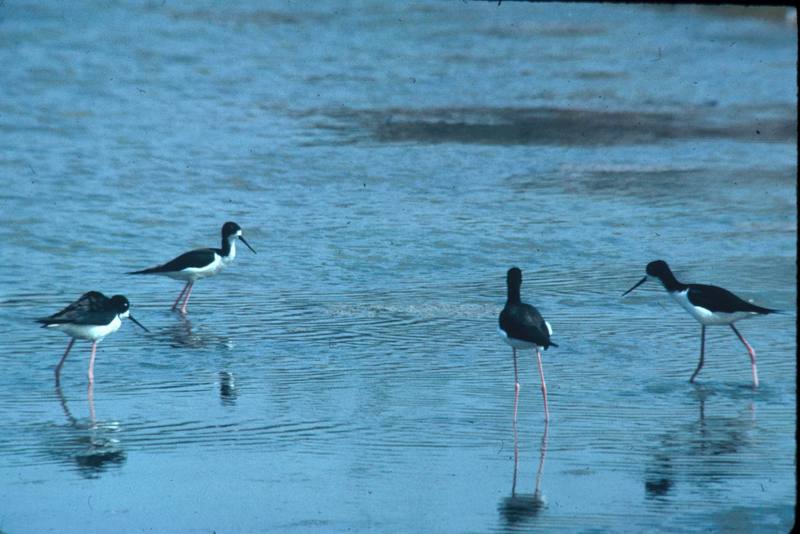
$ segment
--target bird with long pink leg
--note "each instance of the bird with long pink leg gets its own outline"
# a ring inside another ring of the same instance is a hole
[[[197,249],[184,253],[164,264],[155,267],[127,273],[128,274],[155,274],[187,282],[173,304],[172,311],[177,308],[182,298],[181,312],[186,315],[189,298],[195,282],[200,279],[214,276],[233,261],[236,255],[236,239],[240,240],[254,253],[256,252],[243,237],[241,227],[234,222],[226,222],[222,227],[222,243],[221,248],[207,248]]]
[[[513,420],[516,425],[519,390],[520,388],[517,366],[517,349],[534,349],[536,353],[544,403],[545,421],[549,421],[549,411],[547,397],[547,390],[543,370],[540,348],[559,347],[550,338],[552,331],[550,324],[546,321],[534,306],[522,302],[520,292],[522,281],[522,272],[518,267],[513,267],[507,271],[507,299],[504,307],[499,316],[499,334],[506,343],[512,347],[512,351],[514,363],[515,385],[514,412]]]
[[[761,307],[746,301],[727,290],[718,286],[699,284],[686,284],[678,281],[667,263],[661,259],[649,263],[646,267],[646,276],[623,294],[623,297],[644,283],[649,280],[658,280],[673,299],[701,324],[701,343],[699,364],[689,380],[692,384],[704,364],[705,336],[706,327],[716,325],[729,325],[747,350],[751,361],[753,387],[759,386],[755,351],[734,325],[734,322],[747,318],[774,313],[781,313],[777,310]]]
[[[55,378],[56,386],[60,386],[60,371],[76,339],[82,339],[92,341],[92,347],[88,372],[88,378],[90,385],[94,382],[94,366],[97,343],[110,334],[117,331],[121,326],[123,318],[128,318],[143,329],[149,331],[130,314],[130,305],[128,299],[120,294],[109,298],[97,291],[90,291],[60,311],[50,316],[35,320],[44,327],[61,330],[72,338],[55,369]]]

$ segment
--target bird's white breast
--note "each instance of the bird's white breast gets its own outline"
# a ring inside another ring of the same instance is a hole
[[[732,313],[720,312],[713,312],[703,307],[694,305],[689,301],[688,294],[688,288],[687,290],[670,292],[670,295],[700,323],[707,326],[712,325],[727,325],[744,318],[752,316],[751,312],[736,312]]]
[[[117,331],[121,326],[121,319],[116,315],[113,320],[107,325],[80,325],[68,323],[66,324],[52,324],[47,326],[50,328],[55,328],[64,332],[74,338],[96,341],[101,340],[108,335]]]

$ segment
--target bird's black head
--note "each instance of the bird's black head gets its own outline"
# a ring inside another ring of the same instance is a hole
[[[140,327],[147,332],[149,332],[149,330],[136,320],[130,313],[130,304],[127,298],[121,295],[114,295],[109,301],[109,305],[110,309],[117,313],[119,317],[128,318]]]
[[[508,270],[507,275],[507,283],[509,287],[517,287],[521,286],[522,280],[522,272],[518,267],[513,267]]]
[[[234,222],[229,221],[223,224],[222,231],[222,238],[227,239],[232,236],[236,236],[241,235],[242,228],[238,224]]]
[[[656,260],[649,263],[646,267],[646,272],[648,276],[655,277],[660,279],[664,279],[667,275],[671,274],[671,269],[665,261],[661,260]]]
[[[129,312],[130,304],[127,298],[121,295],[115,295],[109,299],[109,308],[115,312],[119,315],[127,316]]]
[[[656,260],[647,264],[646,269],[646,275],[641,280],[628,290],[622,294],[623,297],[647,281],[656,279],[659,280],[668,291],[672,291],[681,286],[675,278],[671,270],[666,262],[662,260]]]
[[[256,252],[245,239],[242,234],[242,229],[237,223],[229,221],[224,224],[222,228],[222,234],[223,244],[227,241],[233,241],[237,238],[243,242],[253,253],[257,253]]]

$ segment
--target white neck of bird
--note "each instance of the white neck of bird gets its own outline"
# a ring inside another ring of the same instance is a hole
[[[222,257],[227,262],[233,261],[236,255],[236,244],[237,236],[232,236],[228,239],[229,247],[228,254]]]

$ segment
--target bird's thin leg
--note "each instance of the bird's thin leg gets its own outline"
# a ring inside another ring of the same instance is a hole
[[[188,286],[188,290],[184,299],[183,304],[181,310],[183,314],[187,314],[187,306],[190,295],[192,291],[194,282],[189,282]]]
[[[701,331],[701,348],[699,364],[688,382],[692,383],[697,375],[700,371],[703,366],[704,362],[704,354],[705,336],[705,332],[706,326],[702,324]]]
[[[512,348],[513,354],[514,365],[515,379],[515,386],[514,407],[513,420],[515,426],[516,424],[517,418],[518,398],[520,387],[518,379],[517,362],[516,352],[516,348]]]
[[[62,357],[58,363],[55,368],[55,383],[57,387],[60,385],[60,372],[61,368],[65,361],[75,341],[75,338],[72,338],[69,343]]]
[[[517,477],[518,469],[519,453],[518,448],[518,440],[516,424],[513,425],[514,443],[514,469],[512,481],[512,498],[515,494]]]
[[[90,384],[92,384],[94,380],[94,374],[93,370],[95,359],[96,353],[96,349],[97,341],[92,341],[92,349],[89,366],[88,373],[88,379]]]
[[[542,362],[541,358],[541,354],[537,346],[536,350],[538,366],[541,382],[541,387],[543,395],[544,400],[545,416],[545,421],[549,423],[549,412],[547,398],[547,392],[545,380],[543,372]]]
[[[177,307],[179,302],[184,295],[191,282],[187,282],[180,293],[179,294],[174,303],[171,309],[174,311]]]
[[[751,360],[751,364],[753,380],[754,387],[758,387],[759,383],[757,371],[756,359],[756,355],[754,350],[736,328],[732,323],[730,326],[745,346],[746,346]]]
[[[537,496],[540,492],[540,485],[543,469],[546,454],[547,446],[547,439],[549,423],[550,422],[546,422],[545,425],[544,432],[542,437],[540,455],[540,459],[537,471],[535,489],[535,493]]]
[[[96,425],[96,418],[94,402],[93,391],[93,382],[90,381],[88,385],[87,394],[87,399],[89,407],[90,417],[90,422],[93,429]]]

